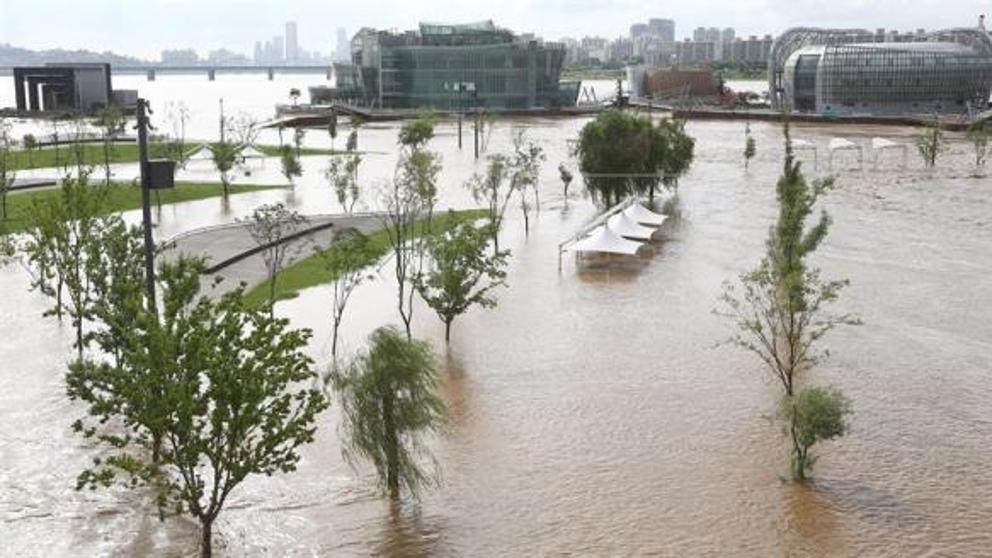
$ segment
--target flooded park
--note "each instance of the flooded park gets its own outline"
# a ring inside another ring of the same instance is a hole
[[[853,401],[852,431],[841,440],[825,444],[810,483],[787,483],[787,441],[773,417],[779,392],[755,356],[720,343],[733,334],[731,323],[714,313],[725,283],[757,265],[776,214],[775,183],[782,171],[783,135],[779,123],[752,123],[758,154],[745,171],[743,121],[689,121],[686,129],[696,140],[695,161],[676,192],[661,196],[669,218],[636,269],[579,269],[569,254],[558,270],[558,246],[599,213],[577,180],[565,199],[556,168],[563,163],[579,175],[571,144],[591,116],[562,119],[496,120],[486,154],[509,151],[512,128],[523,127],[548,155],[540,177],[541,206],[526,235],[519,209],[511,206],[499,245],[512,251],[506,283],[493,310],[474,309],[460,319],[446,348],[443,323],[424,305],[414,307],[414,336],[431,341],[441,360],[442,396],[449,410],[448,431],[430,442],[444,481],[417,500],[393,504],[376,491],[370,470],[354,469],[342,458],[338,402],[320,415],[316,441],[302,448],[302,460],[291,474],[250,477],[234,491],[215,528],[217,552],[224,556],[303,555],[337,556],[734,555],[769,556],[979,556],[992,550],[992,485],[985,470],[992,445],[992,178],[976,168],[970,143],[956,132],[934,170],[925,168],[913,145],[914,128],[794,123],[791,135],[820,148],[798,152],[808,177],[836,175],[836,185],[822,203],[833,219],[832,231],[814,259],[826,276],[851,280],[836,309],[860,315],[863,326],[838,329],[824,339],[831,357],[811,373],[812,384],[837,386]],[[17,263],[0,270],[0,533],[0,556],[100,555],[191,556],[199,536],[195,521],[173,516],[160,523],[150,491],[76,491],[76,475],[91,462],[96,447],[69,428],[85,409],[65,396],[65,372],[72,355],[72,328],[41,316],[49,302],[30,288],[30,275]],[[139,76],[114,78],[150,100],[160,129],[167,102],[183,100],[191,110],[187,138],[215,139],[221,98],[227,111],[267,120],[292,87],[306,87],[313,78],[279,74],[273,82],[256,76],[165,76],[152,83]],[[323,176],[328,156],[306,156],[295,187],[168,205],[154,212],[157,241],[199,228],[230,223],[261,204],[281,201],[307,216],[342,212]],[[344,351],[353,353],[375,327],[398,322],[393,279],[386,267],[356,291],[342,325]],[[438,211],[476,207],[465,181],[486,164],[472,156],[471,137],[459,151],[456,123],[442,120],[430,147],[442,155]],[[377,188],[393,177],[399,123],[369,123],[360,131],[362,209],[378,209]],[[276,314],[315,332],[307,351],[323,369],[331,360],[330,287],[314,287],[276,305]],[[269,158],[245,183],[284,183],[277,158]],[[864,146],[863,161],[853,152],[838,152],[829,161],[826,146],[836,137]],[[905,144],[909,153],[871,153],[873,137]],[[311,129],[303,140],[306,147],[331,147],[326,130]],[[180,179],[216,180],[216,172],[208,168],[182,170]],[[0,78],[0,106],[9,105],[10,78]],[[260,143],[278,144],[277,131],[265,130]],[[119,165],[118,174],[136,176],[137,165]],[[53,169],[38,169],[23,176],[51,176]],[[36,125],[19,122],[15,136]]]

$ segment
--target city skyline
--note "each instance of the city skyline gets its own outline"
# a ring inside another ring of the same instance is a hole
[[[157,61],[163,50],[192,48],[202,55],[212,50],[228,49],[251,57],[254,43],[263,37],[270,37],[288,21],[298,21],[299,44],[329,55],[338,48],[337,29],[343,26],[350,36],[362,27],[411,29],[421,21],[456,22],[492,19],[500,26],[554,40],[566,37],[602,36],[610,39],[629,35],[630,25],[653,18],[673,19],[676,23],[676,41],[690,36],[697,27],[735,27],[738,36],[775,34],[797,25],[884,28],[907,31],[919,28],[973,26],[989,6],[977,0],[958,0],[951,3],[923,0],[908,6],[901,2],[869,2],[865,0],[837,0],[828,15],[815,11],[815,1],[753,0],[694,2],[678,0],[661,7],[628,0],[602,1],[531,0],[481,1],[468,5],[441,0],[413,4],[390,0],[372,6],[360,3],[338,6],[312,0],[302,0],[289,6],[256,0],[199,2],[188,0],[157,1],[144,4],[139,11],[123,0],[92,0],[84,4],[63,0],[8,0],[0,24],[0,35],[7,44],[32,49],[63,48],[113,52]],[[36,32],[41,25],[47,30],[43,35]],[[809,13],[818,13],[816,21],[811,21]],[[189,17],[192,10],[201,17]],[[65,14],[53,19],[51,13]],[[106,32],[113,24],[115,33]]]

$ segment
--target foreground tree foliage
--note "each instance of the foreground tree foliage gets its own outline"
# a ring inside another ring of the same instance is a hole
[[[636,115],[613,109],[605,111],[583,127],[576,149],[581,171],[591,195],[608,207],[621,202],[624,197],[634,194],[647,194],[652,200],[659,183],[671,188],[676,187],[679,178],[687,172],[693,159],[695,141],[684,131],[684,122],[666,119],[655,125],[649,117]]]
[[[445,325],[445,342],[450,342],[451,325],[455,319],[474,305],[490,309],[498,303],[491,293],[497,287],[505,285],[505,268],[510,251],[497,252],[489,256],[487,248],[489,237],[486,231],[470,223],[464,223],[445,234],[432,237],[427,240],[427,252],[430,263],[428,271],[419,273],[415,281],[416,288],[427,305],[434,310]]]
[[[393,499],[399,499],[403,490],[416,497],[421,489],[438,483],[437,465],[422,439],[427,435],[440,432],[445,422],[445,406],[438,394],[438,381],[435,358],[429,345],[422,341],[406,339],[403,333],[393,327],[378,328],[371,334],[367,351],[358,355],[350,367],[332,375],[332,385],[340,397],[346,441],[345,457],[354,465],[363,460],[371,461],[377,473],[379,486]]]
[[[787,125],[784,172],[777,185],[778,219],[770,231],[765,255],[758,268],[741,276],[739,289],[729,284],[721,298],[723,306],[720,312],[734,321],[738,332],[729,342],[758,355],[782,388],[784,396],[783,408],[795,405],[794,399],[805,372],[827,355],[818,349],[819,341],[830,331],[840,325],[855,325],[861,323],[855,316],[837,315],[828,312],[828,306],[837,300],[841,290],[849,283],[845,280],[824,281],[819,270],[808,266],[807,259],[819,246],[826,237],[831,220],[824,211],[815,225],[807,229],[806,224],[819,198],[833,186],[833,180],[816,181],[811,185],[807,183],[794,157]],[[793,423],[801,414],[792,413],[785,418]],[[793,471],[805,472],[805,466]],[[798,426],[791,423],[790,432]]]
[[[80,361],[71,368],[67,381],[70,396],[89,405],[89,420],[76,422],[76,429],[104,444],[107,452],[79,477],[77,488],[107,486],[119,478],[128,486],[148,484],[155,488],[160,512],[189,513],[201,523],[200,556],[212,556],[212,529],[231,492],[250,475],[293,472],[299,460],[298,447],[313,441],[316,416],[328,405],[322,393],[313,387],[316,377],[312,362],[304,353],[310,332],[289,329],[287,320],[277,320],[247,303],[241,287],[215,300],[199,295],[199,274],[202,264],[182,259],[162,267],[164,313],[160,319],[135,305],[105,309],[109,312],[135,311],[135,329],[122,340],[121,362]],[[157,436],[161,447],[153,448]]]

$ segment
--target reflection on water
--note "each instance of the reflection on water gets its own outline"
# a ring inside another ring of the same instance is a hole
[[[557,163],[573,164],[564,140],[573,137],[586,119],[528,121],[530,133],[549,153],[541,178],[543,208],[525,237],[518,209],[511,209],[501,244],[514,252],[497,309],[472,311],[455,321],[450,347],[443,344],[443,324],[422,304],[414,310],[415,335],[432,340],[439,353],[443,395],[451,411],[449,432],[432,443],[443,470],[444,486],[396,509],[372,491],[368,470],[354,470],[341,459],[336,405],[321,417],[316,442],[304,450],[299,470],[283,477],[253,478],[237,489],[217,529],[227,555],[641,555],[980,555],[992,548],[992,487],[986,471],[992,432],[987,393],[992,392],[992,292],[987,288],[992,269],[992,189],[973,170],[970,148],[959,134],[935,171],[925,170],[911,151],[906,169],[892,163],[840,171],[836,188],[824,201],[835,227],[816,257],[829,276],[851,278],[837,310],[860,313],[866,325],[834,333],[827,341],[833,357],[811,375],[816,383],[836,385],[853,399],[856,411],[850,436],[822,447],[810,487],[781,482],[788,459],[779,426],[762,418],[774,409],[778,391],[751,356],[712,345],[730,334],[727,323],[711,314],[723,282],[758,262],[774,212],[774,189],[782,154],[778,126],[753,124],[759,155],[743,170],[743,124],[732,122],[691,122],[699,151],[693,170],[682,180],[678,198],[664,197],[663,239],[634,271],[578,272],[569,256],[559,274],[556,248],[596,213],[576,179],[568,202],[562,198]],[[82,409],[64,398],[63,378],[72,332],[40,317],[46,304],[21,268],[0,271],[0,317],[0,344],[0,530],[5,535],[1,555],[185,555],[195,543],[194,525],[174,518],[161,525],[144,499],[119,491],[77,493],[71,487],[92,451],[68,429]],[[290,200],[303,214],[338,211],[332,191],[321,176],[325,157],[304,157],[305,174],[293,190],[261,192],[163,207],[158,215],[158,238],[240,217],[259,204]],[[354,293],[342,328],[342,348],[354,352],[373,328],[397,321],[389,268]],[[219,76],[217,82],[176,83],[166,76],[151,86],[159,96],[198,93],[196,114],[211,115],[219,90],[232,108],[241,94],[246,107],[265,115],[286,83],[260,84],[257,91]],[[440,209],[475,205],[462,182],[485,165],[457,147],[454,123],[441,123],[434,145],[444,157]],[[324,367],[330,356],[330,290],[316,287],[278,305],[277,312],[314,331],[310,353]],[[360,176],[369,184],[390,177],[395,160],[395,124],[377,124],[361,131],[360,146],[370,150]],[[876,135],[909,144],[912,129],[877,127],[832,127],[796,124],[792,135],[822,146],[838,135],[866,144]],[[511,122],[498,123],[490,152],[509,148]],[[283,182],[272,159],[251,180]],[[331,142],[315,130],[306,137],[316,147]],[[822,150],[820,169],[806,164],[810,176],[825,174]],[[194,133],[209,134],[215,118]]]

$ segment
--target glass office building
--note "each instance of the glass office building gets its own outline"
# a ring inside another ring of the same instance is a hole
[[[771,79],[774,100],[796,111],[838,115],[964,114],[973,114],[987,107],[992,86],[992,45],[984,31],[973,33],[969,30],[953,30],[918,36],[919,40],[911,42],[847,42],[843,39],[858,35],[852,31],[808,33],[798,37],[811,39],[794,41],[791,48],[778,52],[780,64]],[[787,42],[790,37],[784,36],[778,40]]]
[[[578,94],[578,82],[560,82],[560,75],[566,52],[563,44],[547,43],[518,35],[487,22],[462,25],[421,24],[418,32],[397,33],[364,29],[352,40],[352,60],[369,76],[367,94],[371,105],[386,108],[424,108],[441,110],[550,108],[575,105]]]

